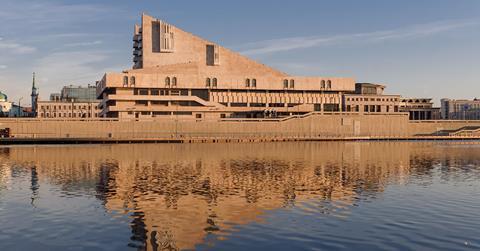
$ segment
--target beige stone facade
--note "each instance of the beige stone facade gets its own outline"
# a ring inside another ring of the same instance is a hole
[[[78,118],[97,118],[99,115],[99,111],[98,106],[99,102],[79,102],[81,103],[74,102],[52,101],[37,101],[37,108],[38,108],[36,113],[38,118],[50,119],[53,118],[65,119]]]

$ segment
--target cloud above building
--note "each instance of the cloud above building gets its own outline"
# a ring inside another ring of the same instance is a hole
[[[24,54],[31,53],[36,51],[36,48],[31,46],[25,45],[24,44],[13,41],[6,41],[4,38],[0,37],[0,51],[5,54],[9,53],[18,54]]]
[[[390,30],[386,30],[362,33],[344,34],[325,37],[324,36],[293,37],[274,39],[249,43],[242,46],[236,47],[245,55],[251,55],[269,54],[309,48],[323,46],[329,46],[343,44],[354,44],[375,43],[392,40],[407,39],[414,39],[437,34],[468,27],[475,27],[480,25],[480,20],[452,20],[448,21],[438,22],[417,25]]]

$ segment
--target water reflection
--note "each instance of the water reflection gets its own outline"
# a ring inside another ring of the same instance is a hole
[[[30,177],[31,204],[34,208],[43,198],[41,187],[44,183],[58,190],[62,196],[70,198],[89,196],[97,199],[109,215],[128,215],[131,235],[123,240],[126,246],[143,250],[163,250],[194,249],[198,244],[215,245],[216,241],[226,240],[234,233],[236,226],[263,221],[263,216],[272,210],[295,207],[317,216],[323,214],[332,217],[347,217],[359,202],[372,200],[381,195],[389,184],[405,184],[419,181],[429,185],[436,177],[448,181],[478,179],[480,175],[480,147],[475,143],[412,143],[408,142],[342,143],[325,143],[214,144],[156,145],[123,145],[22,147],[0,148],[0,199],[14,178],[22,175]]]

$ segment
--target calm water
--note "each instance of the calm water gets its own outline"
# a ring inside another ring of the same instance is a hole
[[[480,250],[480,143],[466,142],[435,143],[423,142],[397,142],[315,143],[116,145],[12,147],[0,148],[0,250],[173,250],[178,249],[225,250]]]

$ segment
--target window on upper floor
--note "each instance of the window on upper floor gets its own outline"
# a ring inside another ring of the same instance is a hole
[[[322,80],[321,83],[321,88],[324,89],[325,89],[326,86],[325,81],[326,80]]]
[[[217,87],[217,78],[213,78],[212,81],[212,87]]]
[[[210,78],[206,78],[206,87],[210,87],[211,85],[211,79]]]
[[[245,87],[250,87],[250,79],[247,78],[245,81]]]
[[[165,80],[165,86],[168,87],[170,86],[170,77],[166,77]]]
[[[220,65],[219,56],[219,49],[218,45],[208,44],[210,45],[206,45],[206,64],[209,66],[215,66]]]
[[[256,83],[257,85],[256,79],[252,79],[252,85],[251,86],[255,88],[256,88]]]
[[[128,87],[128,76],[124,76],[123,81],[123,87]]]
[[[130,84],[133,88],[135,86],[136,82],[136,80],[134,76],[133,75],[130,79]]]
[[[174,77],[172,79],[172,86],[176,87],[177,85],[177,79],[178,78]]]
[[[331,89],[331,80],[328,80],[327,83],[327,89]]]
[[[290,81],[290,88],[295,88],[295,82],[292,78]]]
[[[283,88],[288,88],[288,80],[286,79],[284,79],[283,84]]]

